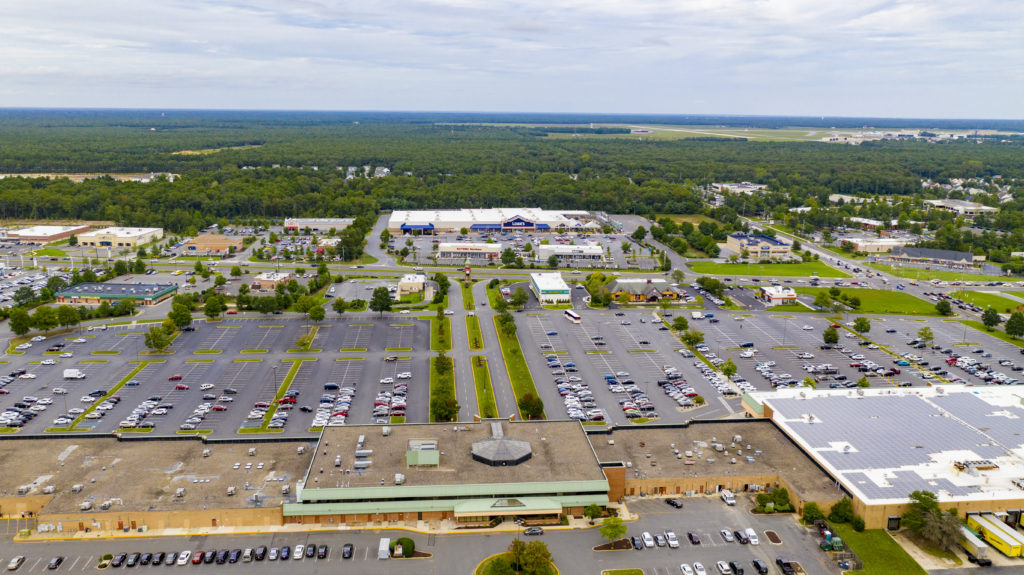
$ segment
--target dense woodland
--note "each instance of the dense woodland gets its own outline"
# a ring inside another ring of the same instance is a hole
[[[174,182],[134,183],[104,178],[75,183],[67,180],[0,178],[0,218],[75,218],[112,220],[125,225],[161,225],[174,233],[202,227],[219,219],[278,218],[288,216],[370,216],[380,210],[528,205],[549,208],[604,210],[619,213],[705,213],[707,208],[695,187],[715,181],[754,181],[768,184],[775,192],[759,197],[730,198],[729,209],[742,215],[780,213],[793,206],[825,205],[829,193],[891,196],[921,194],[921,178],[944,182],[952,178],[995,176],[1024,181],[1024,139],[990,138],[934,144],[914,141],[884,141],[852,146],[804,142],[756,142],[722,139],[664,140],[624,137],[606,129],[573,128],[585,137],[572,138],[564,126],[515,127],[457,124],[465,121],[514,122],[616,121],[613,117],[589,118],[425,114],[204,112],[0,110],[0,173],[115,173],[172,172],[182,176]],[[865,207],[859,216],[916,219],[920,214],[920,199],[899,199],[893,206],[881,200]],[[676,118],[676,123],[748,123],[755,127],[783,125],[780,118]],[[1024,205],[1013,205],[990,224],[1004,230],[1024,230]],[[345,180],[346,166],[388,166],[393,176]],[[843,215],[817,210],[799,216],[795,224],[818,227],[839,221]],[[943,234],[943,248],[964,242]],[[644,118],[644,122],[665,123],[668,119]],[[799,119],[799,125],[815,125],[811,119]]]

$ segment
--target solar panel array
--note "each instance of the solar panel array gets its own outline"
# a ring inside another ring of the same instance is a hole
[[[956,393],[930,399],[937,405],[976,428],[980,430],[1009,449],[1017,449],[1024,446],[1024,409],[1018,406],[1003,407],[990,404],[973,393]],[[1008,412],[1017,418],[1008,417],[1004,415],[992,415],[996,412]]]
[[[957,486],[945,479],[939,478],[929,480],[922,477],[914,471],[899,471],[887,475],[885,484],[879,485],[862,472],[850,472],[843,474],[849,484],[856,487],[869,499],[891,499],[902,498],[916,490],[929,491],[943,496],[947,493],[951,496],[964,496],[981,491],[976,487],[963,487]]]
[[[951,450],[973,451],[979,460],[1005,455],[1005,451],[982,434],[953,418],[942,416],[939,410],[917,395],[852,397],[840,396],[816,397],[807,400],[789,399],[774,399],[771,405],[786,418],[798,418],[803,414],[814,415],[814,421],[788,421],[788,425],[814,449],[828,448],[832,443],[849,443],[852,447],[851,452],[819,451],[819,455],[837,469],[882,469],[918,465],[931,461],[930,454]]]

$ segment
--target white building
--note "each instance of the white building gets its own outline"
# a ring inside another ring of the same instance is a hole
[[[0,237],[12,241],[17,241],[31,243],[47,243],[63,239],[68,238],[72,235],[88,232],[89,226],[85,225],[69,226],[45,225],[38,225],[4,232]]]
[[[741,182],[737,183],[711,183],[711,190],[721,193],[722,192],[742,193],[748,195],[752,195],[756,193],[761,193],[767,190],[767,185],[747,182]]]
[[[886,253],[897,247],[905,246],[909,243],[909,239],[897,238],[857,238],[848,241],[853,244],[855,251],[865,253]]]
[[[118,227],[106,228],[82,234],[78,238],[80,245],[98,247],[109,247],[134,248],[163,238],[163,228]]]
[[[590,267],[604,265],[604,251],[603,247],[597,244],[581,245],[552,244],[548,245],[537,245],[535,250],[537,262],[546,263],[552,255],[556,256],[560,265],[564,265],[572,267],[586,266]]]
[[[531,278],[530,287],[541,304],[545,305],[552,304],[562,304],[571,303],[571,292],[569,287],[559,273],[554,272],[550,273],[531,273]]]
[[[480,262],[484,262],[499,258],[503,250],[503,245],[500,243],[456,243],[441,243],[438,247],[438,257],[442,259],[450,259],[452,258],[464,260],[468,258],[473,261]]]
[[[771,304],[794,303],[797,301],[797,295],[793,288],[789,287],[771,285],[760,287],[758,296],[761,300]]]
[[[295,230],[302,231],[308,228],[314,233],[325,233],[331,230],[340,231],[346,229],[355,221],[351,218],[287,218],[284,223],[284,228],[288,230]]]
[[[533,232],[548,232],[584,229],[584,224],[592,218],[589,212],[576,210],[564,210],[554,211],[537,208],[493,208],[485,209],[394,211],[389,218],[388,231],[393,235],[413,233],[431,234],[457,232],[464,228],[470,231],[499,233],[520,231]]]
[[[933,208],[956,213],[956,214],[970,219],[983,214],[994,214],[998,212],[999,208],[986,206],[978,203],[961,200],[951,199],[942,199],[938,200],[925,200],[925,203],[931,205]]]

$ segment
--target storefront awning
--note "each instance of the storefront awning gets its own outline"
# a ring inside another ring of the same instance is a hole
[[[557,514],[562,513],[562,507],[557,500],[539,497],[522,497],[516,498],[485,499],[462,501],[456,504],[454,510],[455,517],[497,516]]]

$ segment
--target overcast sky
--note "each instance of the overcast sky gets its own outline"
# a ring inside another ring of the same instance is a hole
[[[0,106],[367,110],[411,110],[868,116],[1020,119],[1024,116],[1024,3],[1019,0],[456,0],[23,0],[5,3],[0,16]]]

